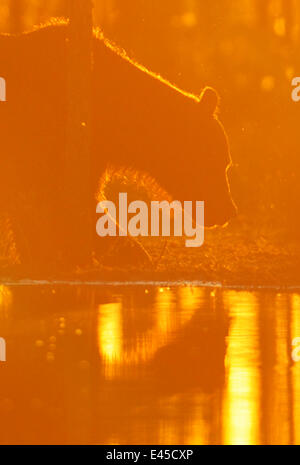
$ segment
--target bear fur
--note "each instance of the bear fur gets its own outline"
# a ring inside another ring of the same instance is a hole
[[[227,174],[231,161],[226,134],[217,114],[218,96],[213,89],[207,88],[197,95],[185,92],[129,58],[126,53],[107,40],[100,31],[94,30],[93,55],[91,130],[91,202],[96,209],[99,180],[103,180],[106,171],[110,172],[129,169],[136,181],[147,177],[151,180],[172,198],[178,200],[205,200],[205,226],[223,225],[235,214],[236,210],[230,191]],[[0,35],[0,74],[7,82],[7,101],[0,104],[1,158],[0,187],[0,207],[13,221],[33,259],[54,257],[59,243],[59,235],[63,234],[59,225],[64,213],[60,205],[65,181],[62,172],[66,144],[68,65],[67,21],[57,20],[18,36]]]

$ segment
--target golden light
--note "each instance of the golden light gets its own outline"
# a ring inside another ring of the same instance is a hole
[[[127,339],[123,332],[123,318],[122,314],[123,310],[122,303],[114,303],[99,305],[98,310],[98,318],[97,337],[99,354],[104,363],[105,378],[112,379],[120,375],[123,369],[136,366],[150,360],[158,350],[170,342],[178,330],[184,326],[192,317],[198,307],[199,299],[203,290],[188,288],[183,288],[179,290],[180,312],[176,312],[176,300],[174,294],[170,289],[164,288],[159,288],[156,294],[152,326],[143,329],[142,334],[136,322],[135,327],[136,331],[131,336],[131,344],[125,347],[122,342]]]
[[[228,344],[226,360],[226,369],[227,381],[224,399],[223,424],[223,443],[231,445],[258,444],[259,426],[259,413],[260,409],[259,402],[260,387],[259,383],[258,358],[258,305],[255,295],[248,292],[227,291],[224,295],[224,305],[228,310],[231,321],[228,339]]]
[[[179,316],[181,325],[187,323],[193,316],[205,298],[205,288],[187,287],[183,287],[178,290],[178,297],[180,308],[180,312]]]
[[[2,308],[3,309],[5,315],[7,309],[12,303],[12,293],[10,289],[6,286],[4,285],[0,285],[0,317]]]
[[[300,362],[293,364],[292,372],[293,394],[294,403],[293,408],[293,423],[295,426],[293,434],[294,434],[294,444],[300,444],[300,427],[299,429],[300,421]],[[292,308],[292,320],[291,337],[292,341],[296,338],[300,337],[300,294],[293,294],[291,304]]]
[[[261,85],[261,89],[266,92],[270,92],[274,89],[275,85],[275,80],[273,76],[269,75],[262,77]]]
[[[280,37],[284,37],[286,34],[286,23],[285,18],[281,17],[277,18],[276,18],[274,22],[274,31],[276,35]]]
[[[110,303],[108,304],[99,305],[98,310],[98,346],[100,354],[104,361],[105,367],[105,374],[107,378],[112,378],[114,373],[114,368],[116,364],[120,362],[122,355],[122,314],[121,316],[122,307],[122,303]]]
[[[163,338],[168,335],[175,323],[175,318],[176,314],[175,310],[176,308],[174,300],[173,293],[167,292],[165,288],[160,288],[156,298],[157,316],[157,320],[156,341],[158,337]]]

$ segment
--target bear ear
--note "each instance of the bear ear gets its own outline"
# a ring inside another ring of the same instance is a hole
[[[205,87],[202,92],[200,96],[200,103],[203,110],[208,114],[213,115],[217,112],[219,104],[220,99],[218,94],[213,88],[209,87]]]

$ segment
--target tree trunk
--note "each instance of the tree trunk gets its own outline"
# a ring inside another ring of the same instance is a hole
[[[23,31],[23,25],[24,5],[24,1],[22,0],[10,0],[10,25],[11,33],[15,34]]]
[[[293,26],[294,10],[293,6],[294,8],[293,0],[284,0],[282,5],[283,7],[283,14],[285,18],[286,28],[286,36],[287,40],[292,40],[293,36]]]
[[[267,30],[269,27],[269,0],[256,0],[256,4],[257,16],[258,27],[262,29],[263,30]]]
[[[91,190],[91,83],[92,73],[92,0],[70,0],[70,20],[68,38],[68,111],[66,151],[64,171],[64,185],[66,196],[66,231],[62,232],[65,236],[66,249],[64,256],[71,265],[78,265],[86,263],[91,255],[93,227],[92,223],[94,203],[93,194]]]

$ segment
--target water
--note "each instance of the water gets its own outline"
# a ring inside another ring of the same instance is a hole
[[[300,337],[300,294],[265,290],[252,291],[193,286],[155,287],[144,284],[139,286],[86,286],[46,285],[0,286],[0,336],[6,339],[7,363],[0,363],[0,443],[127,444],[300,444],[300,365],[291,358],[293,338]]]

